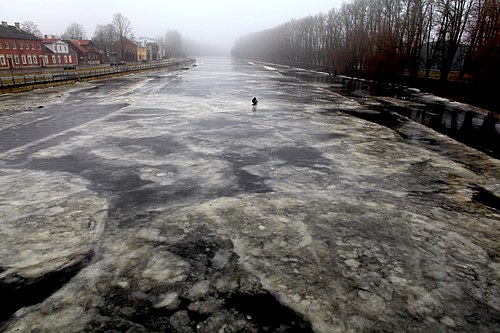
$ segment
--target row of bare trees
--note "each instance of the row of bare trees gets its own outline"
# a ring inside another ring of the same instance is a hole
[[[121,60],[125,60],[125,41],[132,36],[132,29],[130,20],[127,17],[120,13],[116,13],[112,18],[112,22],[104,25],[97,25],[93,39],[94,44],[106,55],[110,54],[115,49],[119,50],[118,58]],[[116,43],[118,44],[118,49],[113,46]]]
[[[456,68],[460,69],[460,78],[483,80],[498,82],[500,75],[500,1],[496,0],[353,0],[349,3],[345,3],[338,9],[333,9],[326,13],[290,21],[271,29],[247,35],[239,39],[235,44],[232,51],[233,56],[291,65],[325,67],[336,73],[370,77],[375,79],[392,80],[396,77],[404,74],[429,77],[435,68],[439,71],[440,80],[447,80],[452,69]]]
[[[75,23],[71,23],[61,35],[61,39],[86,39],[86,33],[84,28],[81,24]],[[24,31],[32,34],[39,38],[43,38],[43,36],[37,25],[32,21],[26,21],[21,24],[21,29]]]
[[[97,47],[105,54],[109,54],[113,48],[113,44],[119,43],[120,59],[124,59],[125,47],[125,39],[134,39],[130,20],[125,16],[120,13],[114,15],[111,23],[97,26],[94,35],[93,40]],[[168,57],[180,57],[182,54],[182,38],[180,33],[175,30],[168,30],[163,37],[156,38],[156,41],[161,44]]]
[[[119,58],[124,60],[125,46],[125,40],[134,38],[132,31],[130,19],[120,13],[114,15],[111,23],[97,26],[94,35],[93,40],[97,47],[105,54],[109,54],[114,49],[113,45],[118,43],[119,47]],[[156,38],[157,44],[161,44],[168,57],[180,57],[182,54],[182,38],[180,33],[175,30],[168,30],[163,37]]]

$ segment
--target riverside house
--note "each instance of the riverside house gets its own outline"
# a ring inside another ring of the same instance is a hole
[[[77,54],[74,50],[70,48],[68,44],[60,39],[54,38],[56,37],[48,38],[45,34],[45,38],[42,40],[44,57],[43,58],[43,67],[59,67],[74,66],[78,65],[78,58]]]
[[[6,21],[2,21],[0,27],[0,70],[9,69],[38,68],[42,66],[43,56],[42,40],[34,35],[21,30],[19,23],[16,22],[14,26],[8,25]]]
[[[102,53],[97,48],[91,40],[70,39],[72,40],[65,40],[68,44],[70,48],[77,53],[78,59],[78,64],[88,64],[93,65],[102,63]]]

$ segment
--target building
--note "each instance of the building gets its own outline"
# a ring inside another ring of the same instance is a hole
[[[102,53],[97,49],[92,41],[88,40],[79,40],[73,39],[71,40],[65,40],[65,41],[73,51],[77,53],[78,59],[78,64],[89,64],[91,65],[96,64],[100,64],[102,61]]]
[[[157,41],[152,41],[152,40],[147,42],[147,48],[148,60],[156,61],[162,59],[160,58],[159,49],[159,45]]]
[[[146,46],[144,46],[138,42],[137,45],[137,61],[148,61],[148,54]]]
[[[116,41],[112,44],[112,52],[117,55],[115,60],[129,62],[134,62],[138,61],[138,44],[135,42],[127,38],[123,38],[123,56],[122,53],[122,44],[120,40]]]
[[[49,38],[45,35],[42,41],[44,54],[42,64],[43,67],[56,67],[73,66],[78,65],[78,56],[76,52],[65,42],[52,36],[52,38]]]
[[[42,40],[35,36],[20,29],[20,24],[16,22],[14,26],[7,25],[7,22],[3,21],[0,27],[0,70],[5,69],[39,68],[42,64],[43,55]]]
[[[157,41],[150,39],[141,39],[137,42],[140,48],[145,48],[146,54],[146,60],[149,61],[155,61],[163,59],[161,46]]]

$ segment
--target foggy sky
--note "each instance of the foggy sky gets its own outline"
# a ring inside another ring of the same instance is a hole
[[[155,38],[163,35],[167,30],[174,29],[179,31],[183,37],[203,42],[221,46],[228,49],[233,45],[235,39],[245,34],[269,28],[293,19],[328,11],[332,8],[338,8],[344,0],[254,0],[250,1],[228,0],[165,0],[161,1],[145,0],[86,0],[82,1],[68,0],[36,0],[8,1],[0,1],[0,21],[7,21],[11,26],[15,22],[34,21],[44,35],[60,35],[71,23],[75,22],[83,25],[89,39],[93,36],[96,25],[110,23],[114,14],[119,12],[130,19],[135,37],[148,37]]]

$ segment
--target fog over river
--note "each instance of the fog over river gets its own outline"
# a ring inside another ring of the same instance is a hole
[[[376,106],[394,102],[366,96],[361,101],[334,93],[330,83],[304,79],[321,74],[279,67],[224,58],[203,58],[188,70],[147,72],[118,78],[0,97],[0,258],[1,330],[8,332],[348,332],[485,332],[500,331],[500,161],[394,112],[386,116]],[[260,101],[256,107],[250,104],[254,95]]]

